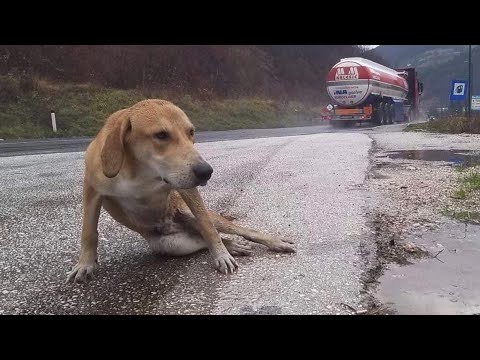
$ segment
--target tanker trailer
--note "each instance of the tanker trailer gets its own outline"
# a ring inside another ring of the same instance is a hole
[[[418,115],[419,97],[424,87],[418,80],[418,75],[414,68],[398,69],[393,69],[360,57],[342,58],[328,73],[326,86],[329,96],[334,103],[327,106],[328,112],[322,119],[329,120],[333,126],[344,126],[362,122],[372,122],[377,125],[383,125],[412,120]]]

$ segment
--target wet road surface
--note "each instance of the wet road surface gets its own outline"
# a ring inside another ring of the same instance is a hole
[[[450,315],[473,314],[480,314],[480,254],[480,226],[448,221],[440,229],[424,234],[421,239],[411,239],[417,244],[423,247],[435,256],[423,259],[409,266],[391,265],[388,271],[380,279],[381,283],[378,294],[379,300],[394,309],[397,314],[404,314],[413,315],[417,314],[438,315],[446,314]]]
[[[406,125],[404,124],[399,124],[387,126],[373,127],[369,124],[365,123],[349,129],[336,129],[327,124],[311,126],[284,128],[262,129],[246,129],[223,131],[209,131],[197,132],[196,139],[197,143],[209,142],[274,137],[280,137],[327,133],[373,132],[387,132],[398,131]],[[85,151],[92,138],[85,137],[79,138],[58,138],[46,139],[6,140],[0,141],[0,157],[53,153],[76,152]]]
[[[0,244],[0,314],[333,314],[349,313],[342,302],[360,309],[362,263],[358,249],[366,229],[364,214],[367,194],[362,189],[369,163],[370,138],[358,130],[310,135],[220,141],[197,144],[198,148],[215,169],[211,182],[201,190],[209,208],[237,217],[238,223],[295,240],[297,254],[276,254],[255,245],[253,257],[238,258],[240,268],[237,274],[225,276],[212,269],[208,254],[204,252],[181,258],[164,258],[152,255],[141,237],[116,223],[102,211],[99,227],[99,267],[95,279],[87,284],[65,284],[66,274],[78,259],[81,224],[81,191],[83,168],[83,152],[79,152],[5,157],[0,158]]]

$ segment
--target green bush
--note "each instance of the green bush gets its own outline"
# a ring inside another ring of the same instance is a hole
[[[20,97],[23,93],[20,86],[20,80],[12,75],[0,75],[0,103],[6,103],[16,101],[18,97]]]

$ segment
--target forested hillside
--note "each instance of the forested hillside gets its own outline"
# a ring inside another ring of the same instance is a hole
[[[6,45],[0,47],[0,137],[36,137],[51,136],[49,110],[56,110],[59,124],[58,136],[94,135],[110,112],[148,97],[161,97],[180,104],[200,129],[212,130],[254,127],[308,125],[328,99],[325,90],[325,79],[328,71],[341,57],[362,56],[385,63],[379,56],[372,52],[365,53],[361,47],[350,45],[177,45]]]

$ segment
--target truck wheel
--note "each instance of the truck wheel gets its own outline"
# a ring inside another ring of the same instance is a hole
[[[389,105],[388,103],[384,103],[383,107],[383,111],[384,117],[383,116],[384,125],[388,125],[390,123],[389,110]]]
[[[395,109],[394,104],[391,104],[390,107],[390,124],[394,124],[395,120]]]
[[[378,124],[381,126],[386,124],[385,113],[385,108],[383,103],[380,103],[378,106]]]
[[[391,104],[386,104],[385,107],[386,116],[387,124],[393,124],[393,120],[392,111],[393,105]]]
[[[379,126],[383,125],[383,103],[378,103],[374,105],[373,116],[373,124]]]
[[[412,114],[410,110],[409,109],[405,115],[405,122],[410,123],[412,120]]]

